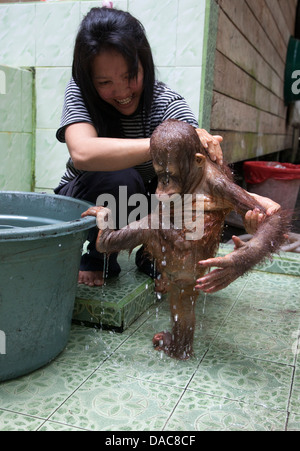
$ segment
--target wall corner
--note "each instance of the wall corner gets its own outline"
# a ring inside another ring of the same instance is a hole
[[[214,76],[215,56],[218,27],[218,21],[219,7],[216,0],[206,0],[205,19],[204,41],[203,46],[202,73],[200,100],[199,123],[200,127],[209,131],[210,130],[212,105],[214,81]]]

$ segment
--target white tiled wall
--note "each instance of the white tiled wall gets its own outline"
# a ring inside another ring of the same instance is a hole
[[[31,191],[33,152],[32,104],[33,88],[33,75],[31,71],[5,66],[0,66],[0,173],[0,190]]]
[[[65,87],[70,77],[74,42],[79,23],[90,8],[94,6],[101,6],[101,1],[59,1],[55,2],[0,4],[0,64],[14,66],[36,67],[36,161],[35,165],[36,189],[52,189],[57,185],[64,170],[68,154],[66,147],[55,139],[55,132],[59,125]],[[197,116],[199,115],[203,41],[206,0],[115,0],[113,6],[128,11],[141,20],[145,28],[153,53],[158,77],[184,96]]]

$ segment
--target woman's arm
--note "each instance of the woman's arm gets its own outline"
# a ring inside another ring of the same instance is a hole
[[[95,128],[89,123],[82,122],[68,125],[65,130],[65,139],[73,162],[76,169],[88,171],[114,171],[129,168],[143,163],[151,159],[149,148],[150,148],[150,138],[136,139],[102,138],[98,137]]]

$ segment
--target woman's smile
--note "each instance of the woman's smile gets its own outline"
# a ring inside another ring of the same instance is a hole
[[[134,113],[138,107],[143,90],[143,68],[139,62],[137,77],[129,78],[129,72],[127,63],[123,56],[118,52],[104,51],[95,57],[92,66],[92,76],[94,85],[99,95],[103,100],[111,105],[122,114],[126,115],[130,115]]]
[[[125,99],[121,100],[116,99],[116,101],[122,105],[128,105],[132,100],[133,96],[131,96]]]

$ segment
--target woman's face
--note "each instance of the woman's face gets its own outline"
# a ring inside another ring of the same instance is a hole
[[[99,95],[103,100],[111,105],[123,115],[131,115],[136,111],[143,91],[143,82],[144,74],[142,66],[139,61],[137,78],[129,79],[128,67],[126,61],[122,55],[115,51],[103,51],[94,58],[92,65],[92,77],[93,83]]]

